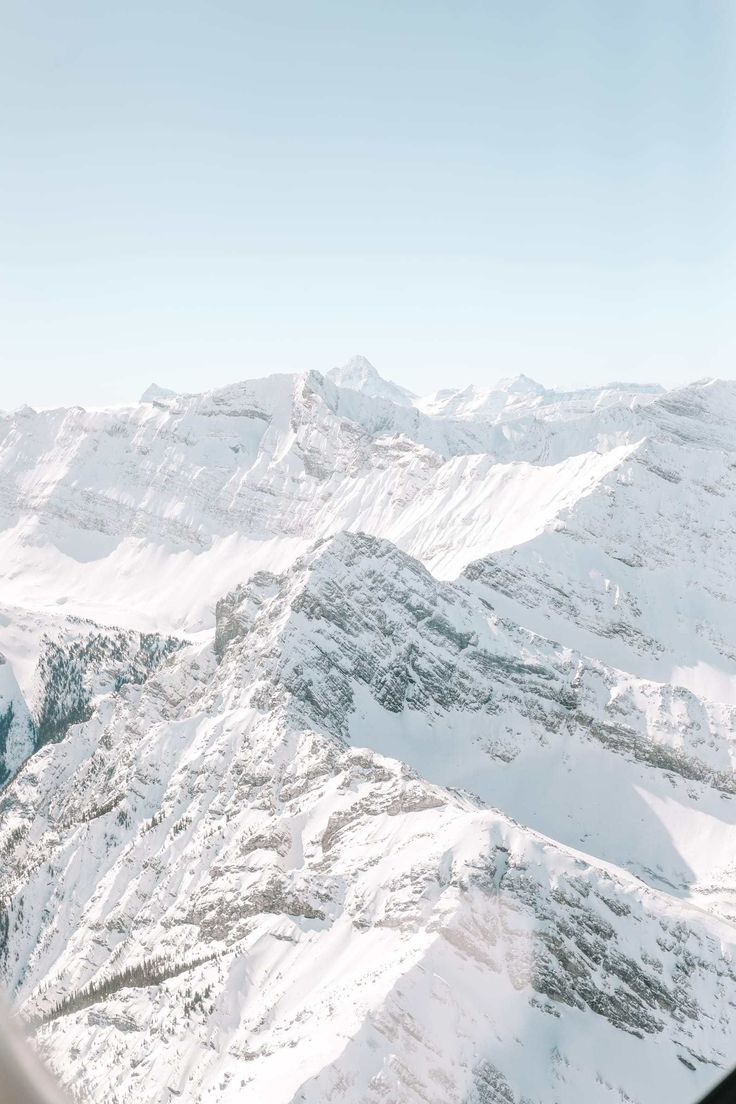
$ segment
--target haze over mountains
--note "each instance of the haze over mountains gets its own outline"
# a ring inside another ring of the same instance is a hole
[[[252,380],[193,396],[152,385],[135,405],[107,410],[20,410],[0,416],[0,936],[2,972],[42,1051],[65,1082],[101,1101],[519,1104],[692,1101],[731,1065],[736,1048],[736,610],[736,384],[708,379],[677,390],[622,384],[569,392],[548,390],[524,377],[417,398],[357,357],[341,369]]]

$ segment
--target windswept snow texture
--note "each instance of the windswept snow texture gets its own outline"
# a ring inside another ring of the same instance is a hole
[[[152,383],[137,405],[111,410],[19,410],[0,418],[0,972],[36,1044],[63,1082],[93,1104],[616,1104],[693,1103],[736,1059],[736,384],[707,380],[676,390],[621,384],[573,392],[551,391],[525,377],[417,398],[357,357],[340,369],[249,381],[191,396]]]

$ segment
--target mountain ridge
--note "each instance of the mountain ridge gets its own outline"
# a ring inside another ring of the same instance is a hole
[[[28,411],[0,418],[0,654],[0,735],[12,752],[0,794],[0,970],[42,1053],[63,1080],[106,1104],[182,1098],[189,1104],[233,1104],[252,1097],[280,1104],[484,1104],[645,1103],[664,1090],[674,1104],[688,1104],[726,1069],[736,1042],[736,765],[735,522],[736,385],[709,380],[670,391],[630,385],[564,394],[527,383],[394,402],[361,360],[344,373],[280,375],[191,395],[150,388],[139,405],[107,411]]]
[[[664,1031],[672,1050],[664,1077],[674,1095],[686,1100],[693,1065],[703,1076],[728,1048],[728,1029],[712,1029],[697,1009],[727,998],[733,966],[709,949],[715,935],[732,946],[736,924],[617,867],[560,844],[375,752],[346,743],[324,710],[341,701],[334,685],[317,694],[318,665],[300,654],[302,638],[327,654],[312,625],[315,616],[359,641],[366,631],[333,587],[342,572],[351,574],[350,596],[362,591],[354,571],[365,559],[398,562],[415,575],[415,592],[399,578],[395,592],[434,637],[454,638],[462,654],[473,645],[420,596],[435,587],[431,574],[384,541],[347,533],[326,542],[289,573],[302,581],[279,600],[273,575],[257,579],[263,602],[244,592],[220,616],[239,611],[241,633],[219,648],[192,644],[137,686],[127,685],[101,701],[94,716],[36,754],[5,795],[0,813],[5,854],[13,854],[2,885],[12,939],[4,946],[32,949],[27,962],[6,958],[42,1050],[56,1066],[68,1063],[69,1039],[81,1037],[94,1091],[137,1093],[141,1071],[158,1091],[176,1083],[176,1055],[184,1044],[193,1056],[188,1091],[196,1100],[235,1098],[244,1087],[278,1101],[324,1099],[327,1091],[363,1101],[379,1099],[383,1082],[407,1100],[420,1100],[430,1050],[457,1100],[472,1092],[488,1073],[476,1049],[492,1022],[502,1044],[481,1051],[511,1092],[546,1100],[539,1080],[522,1071],[498,1012],[524,1017],[528,1041],[543,1038],[545,1021],[566,1022],[564,1092],[595,1078],[574,1045],[576,1019],[560,1009],[585,1010],[612,1057],[602,1077],[641,1095],[648,1079],[643,1066],[619,1069],[627,1035],[648,1049]],[[436,1052],[436,1029],[457,1005],[435,989],[430,1018],[412,994],[428,970],[450,976],[469,1001],[468,1050]],[[300,947],[332,963],[316,989],[311,967],[293,999],[279,988],[271,947]],[[418,703],[451,705],[458,690],[440,670],[434,678],[427,659],[447,652],[417,644]],[[420,1044],[403,1050],[405,1073],[397,1072],[381,1045],[379,1013]],[[368,989],[353,1012],[343,1073],[335,1015],[355,986]],[[74,868],[84,854],[96,873],[78,884],[72,904],[52,871]],[[376,604],[375,584],[393,577],[386,564],[368,569],[372,599],[363,616],[392,615],[387,598]],[[284,1061],[271,1026],[292,1036],[303,1071]],[[207,1023],[228,1041],[228,1056],[207,1057]],[[245,965],[252,979],[234,1020],[230,1002]],[[116,1064],[103,1060],[103,1042],[111,1028],[116,1032]],[[341,650],[343,667],[365,680],[364,664]],[[277,1004],[265,1020],[255,976]],[[387,866],[376,867],[375,832],[383,840]],[[135,986],[114,981],[125,970],[140,972]],[[362,941],[383,946],[384,970]],[[649,958],[636,959],[643,924]],[[691,963],[686,973],[678,965],[683,940]],[[371,1074],[360,1073],[370,1054],[378,1055]],[[509,916],[499,929],[498,900]],[[458,834],[448,859],[450,824]],[[91,961],[87,948],[93,932],[97,949]],[[527,677],[523,692],[539,701]],[[591,1099],[610,1100],[604,1086]],[[161,1007],[172,1026],[162,1032]],[[293,644],[275,646],[274,632]],[[484,832],[495,841],[487,857]]]

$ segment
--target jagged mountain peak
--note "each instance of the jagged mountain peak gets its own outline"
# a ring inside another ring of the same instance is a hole
[[[361,354],[356,354],[348,359],[343,365],[333,368],[330,373],[333,378],[342,377],[342,382],[352,381],[358,384],[378,380],[382,378],[371,362]]]
[[[166,403],[177,397],[177,392],[169,388],[163,387],[154,382],[144,391],[139,400],[140,403]]]
[[[543,395],[546,390],[544,386],[525,374],[521,373],[514,376],[501,378],[492,389],[516,395]]]
[[[342,366],[333,368],[327,373],[327,377],[340,386],[359,391],[373,397],[387,399],[402,406],[411,406],[414,395],[409,390],[391,381],[384,379],[368,359],[361,355],[355,355]]]
[[[307,568],[310,574],[330,571],[336,561],[348,566],[355,564],[359,559],[368,560],[381,560],[390,559],[395,563],[421,571],[428,579],[432,578],[430,572],[412,556],[403,551],[389,539],[361,530],[343,530],[315,542],[311,549],[296,561],[292,570],[296,573]]]

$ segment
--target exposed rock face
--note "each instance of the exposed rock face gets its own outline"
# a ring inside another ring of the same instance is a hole
[[[621,385],[566,396],[523,379],[415,400],[358,362],[337,373],[250,382],[197,397],[154,389],[127,412],[19,411],[0,426],[2,509],[0,576],[23,609],[0,611],[0,762],[0,971],[40,1048],[64,1081],[105,1104],[181,1099],[188,1104],[338,1104],[616,1104],[689,1103],[729,1065],[736,1050],[736,743],[736,643],[733,639],[736,400],[733,387],[707,382],[669,393]]]
[[[34,733],[33,721],[24,698],[11,669],[4,656],[0,653],[0,788],[5,783],[12,773],[30,753],[33,747]]]
[[[119,690],[128,683],[140,684],[169,656],[184,644],[182,640],[155,634],[116,630],[86,632],[73,639],[56,640],[44,637],[38,668],[35,716],[35,749],[61,739],[71,725],[89,720],[94,710],[94,700],[104,694]]]
[[[37,643],[38,655],[33,681],[24,695],[4,660],[0,656],[0,676],[5,680],[5,693],[0,699],[0,786],[12,776],[29,756],[46,744],[62,739],[70,727],[90,719],[101,699],[120,690],[127,683],[140,684],[174,652],[184,645],[184,640],[169,636],[109,628],[71,618],[41,635]]]

